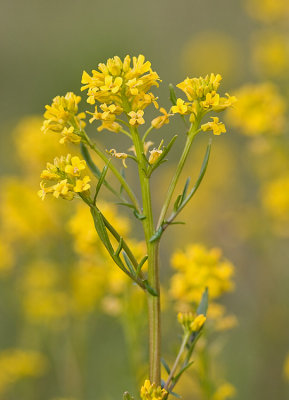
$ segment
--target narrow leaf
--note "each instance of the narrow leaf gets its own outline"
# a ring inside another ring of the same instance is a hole
[[[148,255],[144,256],[143,258],[138,265],[136,271],[136,276],[138,276],[144,264],[147,260],[148,259]]]
[[[174,211],[177,211],[179,208],[181,204],[182,196],[183,195],[178,195],[173,207]]]
[[[99,178],[96,188],[94,198],[94,205],[96,201],[96,199],[97,197],[100,189],[105,179],[106,174],[108,170],[108,163],[103,169]]]
[[[190,181],[190,178],[187,178],[182,194],[181,198],[181,202],[185,199],[187,192]]]
[[[125,252],[123,250],[122,254],[124,258],[126,264],[130,272],[134,277],[135,274],[135,270],[129,258]]]
[[[171,101],[173,105],[176,105],[177,101],[176,95],[175,93],[174,86],[171,84],[169,84],[170,98]]]
[[[161,357],[161,362],[165,369],[168,375],[169,375],[171,371],[168,365],[164,359],[162,358]]]
[[[118,202],[115,204],[125,206],[130,208],[135,209],[135,206],[133,204],[124,202]]]
[[[170,391],[169,393],[173,396],[179,399],[180,399],[182,398],[183,397],[178,394],[174,392]]]
[[[160,227],[152,236],[149,241],[150,242],[152,243],[153,242],[160,238],[163,232],[163,228],[161,225]]]
[[[143,214],[138,213],[135,209],[133,212],[136,218],[140,220],[143,220],[147,217]]]
[[[208,288],[206,288],[202,295],[202,297],[199,305],[197,311],[197,315],[202,314],[206,316],[208,307]]]
[[[118,247],[114,253],[115,256],[119,256],[121,249],[122,251],[123,243],[123,239],[121,236],[119,242]]]
[[[192,361],[190,362],[183,368],[181,370],[173,379],[173,381],[177,381],[181,376],[194,362],[195,361]]]
[[[164,159],[167,155],[171,149],[174,143],[177,138],[177,135],[175,135],[171,140],[167,146],[164,146],[163,151],[156,162],[152,165],[150,165],[150,167],[148,171],[148,176],[150,176],[155,169],[162,163],[165,161]]]

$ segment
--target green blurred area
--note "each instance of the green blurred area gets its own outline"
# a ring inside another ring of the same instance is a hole
[[[133,1],[51,0],[1,1],[0,29],[1,75],[0,120],[0,167],[2,176],[23,176],[23,162],[15,150],[15,127],[26,115],[41,115],[53,97],[71,91],[79,94],[82,70],[90,71],[109,57],[144,54],[163,80],[157,93],[160,104],[168,109],[170,105],[168,83],[177,84],[186,77],[214,72],[223,74],[222,91],[232,94],[241,85],[272,80],[279,85],[280,91],[285,98],[289,93],[288,70],[273,79],[258,72],[252,60],[252,34],[265,28],[261,22],[250,18],[242,0]],[[218,359],[225,376],[237,389],[236,399],[288,399],[288,386],[283,376],[283,364],[288,350],[289,302],[288,235],[280,234],[261,206],[261,184],[273,176],[273,170],[286,172],[287,164],[280,162],[280,168],[275,168],[275,159],[279,159],[279,146],[288,155],[288,127],[283,144],[274,142],[269,155],[252,151],[254,138],[243,135],[227,123],[227,134],[214,138],[212,153],[207,174],[197,195],[183,215],[186,225],[173,227],[165,237],[162,249],[162,278],[166,285],[171,274],[169,263],[172,248],[184,247],[189,242],[204,243],[209,247],[219,246],[236,267],[236,291],[224,298],[224,305],[239,319],[239,326],[224,335],[226,342]],[[87,317],[67,321],[68,328],[58,335],[41,326],[42,347],[53,365],[58,365],[60,372],[53,367],[47,374],[36,380],[28,380],[12,388],[1,400],[50,400],[57,397],[73,397],[77,400],[119,399],[125,390],[136,390],[133,375],[133,367],[129,366],[127,343],[119,320],[96,311]],[[24,317],[19,309],[22,293],[19,288],[21,276],[21,250],[15,273],[1,280],[0,311],[0,350],[15,347],[39,348],[39,336],[32,326],[26,326]],[[165,133],[170,137],[177,132],[180,136],[173,154],[175,159],[171,161],[166,171],[156,173],[152,183],[156,195],[155,210],[157,215],[171,173],[181,150],[184,137],[181,123],[174,121],[158,132],[153,140],[158,144]],[[186,168],[186,175],[196,180],[208,140],[208,134],[198,136]],[[50,247],[60,266],[68,262],[74,253],[70,242],[71,238],[67,235]],[[112,134],[96,133],[91,125],[88,132],[106,148],[114,147],[125,152],[127,143]],[[164,332],[166,352],[172,352],[178,333],[171,329],[174,325],[174,317],[166,314]],[[274,21],[270,27],[272,31],[279,30],[288,42],[288,32],[285,25],[279,28]],[[37,252],[38,238],[28,244],[32,260]],[[62,211],[68,221],[73,211],[65,204]],[[137,222],[133,227],[134,235],[140,238],[140,230]],[[136,183],[136,176],[128,170],[128,178]],[[27,154],[27,162],[33,158],[33,147]],[[37,183],[40,171],[35,168],[35,179]],[[184,400],[191,400],[189,393]]]

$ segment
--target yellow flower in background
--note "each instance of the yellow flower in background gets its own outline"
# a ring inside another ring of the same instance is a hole
[[[263,31],[265,32],[260,32],[253,38],[252,53],[252,57],[254,66],[256,70],[267,77],[276,78],[283,74],[288,74],[289,68],[289,45],[288,38],[284,34],[278,33],[275,31]]]
[[[214,394],[212,398],[212,400],[226,400],[235,397],[236,393],[236,391],[235,387],[231,384],[227,382],[219,386],[219,387]]]
[[[289,381],[289,352],[285,360],[283,370],[285,378]]]
[[[271,83],[264,83],[260,84],[249,84],[242,87],[235,93],[239,101],[236,106],[227,112],[227,121],[233,126],[241,130],[242,133],[253,136],[263,134],[278,134],[282,133],[285,126],[285,116],[286,104],[284,99],[279,93],[277,88]]]
[[[213,134],[216,135],[220,135],[221,133],[225,133],[226,131],[225,125],[223,123],[219,122],[219,118],[217,117],[212,117],[210,118],[214,120],[211,122],[209,122],[200,126],[203,131],[213,131]]]
[[[287,0],[246,0],[246,7],[249,14],[252,18],[260,20],[267,23],[272,22],[286,20],[289,16],[289,4]]]
[[[36,378],[42,376],[45,372],[47,366],[45,358],[38,352],[30,350],[18,349],[8,349],[0,352],[0,393],[2,394],[6,392],[12,384],[24,378]]]
[[[0,277],[2,276],[6,276],[6,275],[13,267],[13,260],[14,262],[13,252],[12,248],[9,242],[6,241],[8,240],[0,235]]]
[[[264,186],[262,194],[262,198],[263,204],[265,208],[273,218],[284,222],[289,221],[289,175],[285,175],[277,178],[266,184]]]
[[[167,391],[159,386],[154,385],[156,384],[150,384],[152,383],[148,380],[145,380],[145,381],[142,387],[141,388],[140,395],[142,400],[162,400],[167,393]]]
[[[237,41],[230,37],[228,34],[217,31],[208,31],[207,29],[196,33],[186,41],[182,49],[180,61],[184,73],[190,76],[196,76],[213,71],[219,71],[221,75],[226,76],[226,80],[234,79],[235,76],[241,72],[242,59],[241,59]]]
[[[209,250],[201,245],[188,245],[184,251],[180,250],[175,252],[172,256],[171,262],[173,267],[176,271],[171,279],[171,284],[170,293],[174,299],[184,303],[192,303],[197,304],[200,300],[204,289],[208,286],[210,299],[214,299],[218,298],[224,293],[234,290],[234,284],[232,280],[234,273],[234,266],[228,261],[222,259],[222,253],[220,249],[214,248]]]

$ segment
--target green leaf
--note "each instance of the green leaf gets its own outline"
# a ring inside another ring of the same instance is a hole
[[[168,365],[164,359],[162,358],[161,357],[161,362],[165,369],[168,375],[169,375],[171,371]]]
[[[114,253],[115,256],[119,256],[121,249],[122,251],[123,243],[123,239],[124,238],[120,237],[118,247]]]
[[[96,199],[97,197],[100,189],[105,179],[106,174],[108,170],[108,163],[103,169],[99,178],[96,188],[94,198],[94,205],[96,201]]]
[[[179,208],[181,204],[182,196],[183,195],[178,195],[173,207],[174,211],[177,211]]]
[[[179,399],[180,399],[182,398],[183,397],[178,394],[174,392],[170,391],[169,393],[173,396]]]
[[[124,202],[118,202],[114,204],[125,206],[130,208],[135,209],[135,206],[133,204]]]
[[[176,95],[175,93],[174,86],[171,84],[169,84],[170,98],[171,101],[173,105],[176,105],[177,101]]]
[[[190,361],[192,362],[189,362],[186,366],[181,369],[181,370],[173,379],[174,383],[176,381],[178,381],[178,380],[181,376],[194,362],[195,361]]]
[[[147,217],[143,214],[138,213],[135,209],[133,212],[136,218],[140,220],[143,220]]]
[[[123,250],[122,254],[126,264],[130,272],[134,277],[135,274],[135,270],[129,258],[125,252]]]
[[[136,271],[136,276],[138,276],[144,264],[147,260],[148,259],[148,255],[144,256],[138,265]]]
[[[204,314],[202,315],[206,316],[208,308],[208,288],[206,288],[202,295],[202,297],[199,305],[197,309],[197,314]]]
[[[109,252],[112,257],[114,257],[114,251],[109,239],[103,219],[101,212],[95,207],[91,207],[91,212],[96,230],[101,240]]]
[[[187,192],[190,181],[190,178],[187,178],[183,191],[181,197],[181,204],[184,199],[185,199]]]
[[[158,230],[153,234],[149,241],[150,242],[152,243],[153,242],[160,238],[163,232],[163,228],[161,225]]]
[[[167,155],[168,154],[177,138],[177,135],[175,135],[171,140],[168,145],[163,147],[163,150],[157,161],[152,165],[151,164],[147,174],[148,178],[152,173],[159,165],[165,161],[164,159]]]
[[[143,282],[146,289],[150,294],[156,297],[158,297],[158,293],[151,287],[147,280],[144,280]]]

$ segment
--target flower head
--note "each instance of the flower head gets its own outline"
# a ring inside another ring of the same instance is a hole
[[[223,123],[219,122],[219,118],[217,117],[211,117],[211,118],[213,121],[202,125],[201,128],[204,131],[213,131],[214,136],[215,135],[219,135],[224,132],[225,134],[226,130],[225,126]]]
[[[128,114],[130,117],[129,123],[134,126],[136,126],[144,124],[145,122],[143,118],[144,112],[143,110],[139,110],[136,112],[132,111]]]
[[[161,388],[160,386],[156,386],[156,384],[150,382],[150,380],[145,380],[145,381],[142,387],[141,388],[140,395],[142,400],[163,400],[167,392],[166,390]]]

